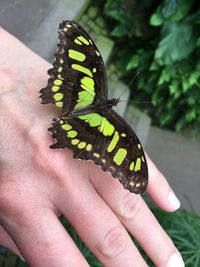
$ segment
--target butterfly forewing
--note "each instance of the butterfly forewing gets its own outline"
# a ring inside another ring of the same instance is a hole
[[[83,107],[93,103],[98,99],[107,99],[107,83],[104,64],[99,51],[92,40],[82,27],[73,21],[65,21],[59,25],[59,41],[57,51],[55,55],[55,59],[53,64],[53,68],[48,71],[50,77],[46,88],[41,89],[42,104],[51,103],[61,108],[63,113],[69,113],[75,109]]]

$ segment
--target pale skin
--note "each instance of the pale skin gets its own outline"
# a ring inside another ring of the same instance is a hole
[[[1,28],[0,33],[0,56],[1,60],[0,71],[0,152],[0,244],[11,249],[15,253],[22,257],[33,267],[66,267],[89,266],[85,259],[59,221],[58,216],[63,215],[68,219],[81,238],[104,266],[111,267],[131,266],[146,267],[147,265],[132,242],[127,232],[131,233],[138,241],[155,264],[160,267],[168,266],[168,259],[178,251],[171,240],[159,224],[140,195],[132,194],[125,190],[120,183],[91,162],[77,160],[72,158],[71,152],[66,149],[62,150],[51,150],[48,146],[54,142],[47,129],[50,125],[53,117],[57,116],[57,110],[50,105],[41,105],[38,91],[45,86],[48,78],[47,71],[51,65],[27,48],[20,42]],[[173,204],[168,199],[176,199],[170,187],[165,178],[148,157],[149,183],[147,191],[149,195],[158,206],[167,211],[175,211],[179,205],[178,201]]]

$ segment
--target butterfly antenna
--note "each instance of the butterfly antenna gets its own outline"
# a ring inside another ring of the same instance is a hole
[[[129,101],[125,100],[119,100],[120,103],[121,102],[135,103],[140,104],[153,104],[153,102],[151,101],[141,101],[127,100]],[[118,99],[122,98],[121,97],[130,86],[135,79],[139,76],[139,71],[135,73],[135,74],[128,84],[127,88],[122,92],[118,98]]]
[[[139,72],[136,72],[135,74],[128,84],[127,88],[125,88],[125,90],[119,95],[118,99],[120,99],[123,94],[128,90],[132,82],[139,76]],[[120,102],[122,102],[121,100]]]
[[[153,104],[153,102],[151,101],[135,101],[129,100],[131,101],[123,100],[118,101],[120,102],[124,102],[133,103],[146,104]]]

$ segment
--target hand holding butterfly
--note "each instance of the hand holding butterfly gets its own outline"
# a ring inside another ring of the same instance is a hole
[[[140,195],[132,194],[125,190],[119,182],[90,162],[74,160],[69,150],[54,150],[48,149],[53,140],[47,130],[53,116],[51,107],[41,105],[38,96],[38,90],[46,85],[47,76],[46,72],[50,65],[2,29],[0,29],[0,56],[1,60],[0,73],[0,126],[1,130],[0,139],[0,149],[1,153],[0,166],[0,243],[18,254],[23,256],[32,267],[50,267],[59,266],[82,267],[88,264],[58,220],[58,216],[62,214],[68,219],[85,243],[104,265],[109,267],[130,266],[143,267],[147,266],[129,236],[128,231],[137,240],[150,257],[156,266],[184,266],[180,256],[172,242],[156,220]],[[149,178],[148,193],[157,205],[167,211],[174,211],[179,207],[179,203],[164,177],[148,157]]]

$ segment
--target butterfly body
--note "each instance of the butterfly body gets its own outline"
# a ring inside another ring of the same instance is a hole
[[[83,108],[80,108],[72,111],[69,115],[74,116],[79,116],[88,114],[96,112],[107,113],[110,111],[111,112],[113,106],[115,106],[119,103],[119,99],[116,99],[114,98],[110,100],[99,100],[99,101],[95,103],[90,105]],[[63,114],[60,115],[63,116]]]
[[[90,37],[87,33],[80,25],[73,21],[64,21],[59,28],[59,41],[58,48],[53,66],[48,72],[50,76],[47,86],[40,91],[43,104],[52,103],[61,109],[61,113],[60,118],[54,119],[52,126],[49,130],[56,141],[50,148],[69,148],[72,152],[75,158],[87,160],[91,160],[105,171],[110,172],[112,176],[118,178],[125,188],[131,192],[138,193],[144,192],[147,186],[148,176],[148,170],[145,155],[139,140],[132,129],[123,118],[122,118],[111,108],[119,103],[119,99],[114,98],[109,100],[108,95],[107,82],[104,64],[99,51]]]

